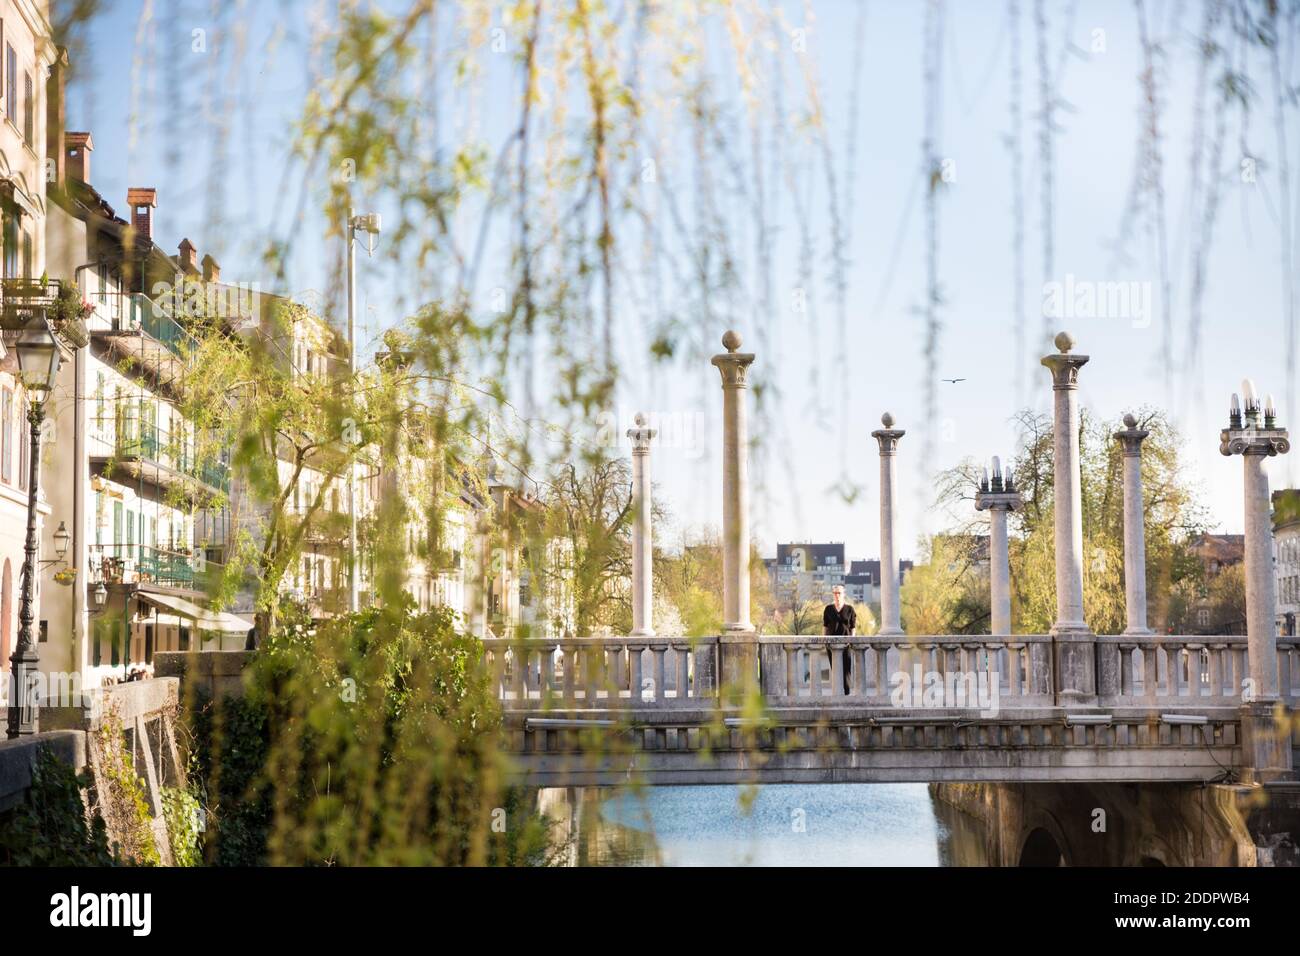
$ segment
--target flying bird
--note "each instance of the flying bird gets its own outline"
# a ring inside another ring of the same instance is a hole
[[[964,378],[946,378],[941,380],[948,383],[957,383],[962,382],[967,380]]]

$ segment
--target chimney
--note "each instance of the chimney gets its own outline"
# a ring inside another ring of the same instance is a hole
[[[66,171],[66,147],[65,143],[66,113],[66,77],[68,65],[67,50],[57,46],[54,59],[50,66],[46,82],[46,169],[45,176],[47,185],[64,186]],[[88,175],[88,166],[84,169]]]
[[[184,238],[179,245],[178,265],[182,272],[188,275],[194,275],[198,273],[196,249],[188,238]]]
[[[66,152],[65,168],[67,177],[85,183],[90,183],[90,154],[94,148],[90,132],[75,132],[69,131],[65,134]]]
[[[220,282],[220,266],[216,259],[210,254],[205,254],[202,260],[203,276],[205,282]]]
[[[128,188],[127,203],[131,210],[131,223],[138,236],[152,242],[152,211],[156,206],[156,188]]]

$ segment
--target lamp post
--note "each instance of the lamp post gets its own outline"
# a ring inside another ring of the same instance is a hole
[[[1011,634],[1011,605],[1009,572],[1008,513],[1020,510],[1023,505],[1020,493],[1016,488],[1010,466],[1004,472],[998,457],[994,455],[992,474],[986,469],[977,488],[975,502],[977,511],[990,511],[990,605],[991,635],[1006,636]]]
[[[355,309],[355,240],[358,232],[364,232],[373,237],[380,233],[381,219],[379,214],[355,215],[350,208],[346,225],[347,247],[347,330],[349,357],[349,376],[355,376],[356,368]],[[359,609],[359,564],[357,550],[357,523],[355,465],[349,460],[348,467],[349,554],[349,611],[355,614]]]
[[[60,361],[60,347],[47,319],[43,316],[32,320],[22,331],[15,345],[20,371],[20,378],[27,396],[31,446],[25,550],[22,572],[19,629],[16,648],[11,657],[11,683],[6,737],[13,739],[38,733],[39,707],[35,684],[38,673],[38,658],[33,639],[35,577],[37,572],[37,548],[36,511],[38,492],[41,428],[45,413],[45,403],[55,383]]]
[[[1242,682],[1241,739],[1245,766],[1243,780],[1254,782],[1291,779],[1294,759],[1285,723],[1278,722],[1276,710],[1279,706],[1279,670],[1276,640],[1273,540],[1268,479],[1264,466],[1266,459],[1290,452],[1289,432],[1278,424],[1271,395],[1261,402],[1250,379],[1242,382],[1241,402],[1236,394],[1231,396],[1228,427],[1220,431],[1220,452],[1226,456],[1240,455],[1243,461],[1244,520],[1244,557],[1246,582],[1248,683]]]

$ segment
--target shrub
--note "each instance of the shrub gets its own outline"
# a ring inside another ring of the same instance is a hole
[[[102,818],[87,811],[81,792],[90,786],[90,776],[85,772],[78,774],[47,747],[41,747],[32,768],[32,784],[25,801],[9,813],[7,821],[0,826],[0,861],[11,866],[63,866],[80,867],[113,865],[120,862],[110,849],[105,824]]]

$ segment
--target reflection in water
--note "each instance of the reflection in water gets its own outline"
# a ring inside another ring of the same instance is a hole
[[[925,784],[822,784],[812,785],[651,787],[632,790],[543,790],[540,804],[559,825],[557,838],[569,840],[568,862],[578,865],[796,865],[929,866],[982,864],[983,842],[972,821],[933,800]]]

